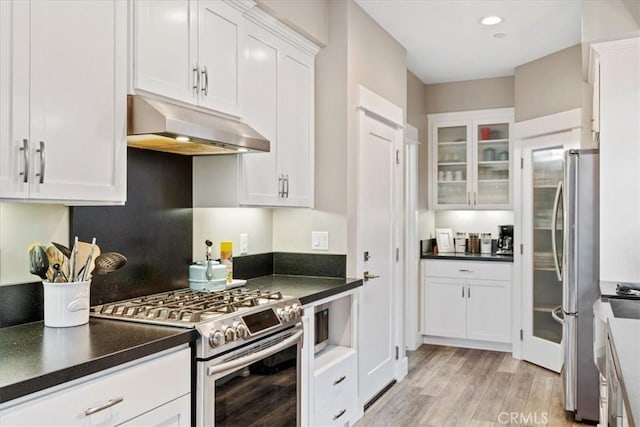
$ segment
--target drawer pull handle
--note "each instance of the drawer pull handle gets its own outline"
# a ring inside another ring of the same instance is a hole
[[[346,376],[343,376],[333,382],[334,387],[335,386],[339,384],[345,380],[346,378]]]
[[[457,271],[461,272],[465,272],[472,273],[473,271],[474,270],[466,269],[460,269]]]
[[[106,403],[90,408],[85,411],[85,415],[88,416],[94,414],[103,410],[111,407],[123,402],[123,397],[116,397],[118,398],[111,399],[106,402]]]
[[[338,419],[343,415],[345,414],[346,410],[347,409],[342,409],[344,410],[341,410],[338,414],[334,415],[333,420],[337,420]]]

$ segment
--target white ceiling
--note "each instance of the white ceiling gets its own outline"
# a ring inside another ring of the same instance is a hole
[[[409,69],[425,83],[436,83],[469,80],[513,75],[515,67],[579,43],[581,39],[581,2],[576,0],[360,0],[355,0],[367,13],[407,49],[407,64]],[[488,15],[497,15],[503,18],[502,23],[492,26],[480,25],[479,20]],[[494,38],[495,33],[505,33],[505,38]]]

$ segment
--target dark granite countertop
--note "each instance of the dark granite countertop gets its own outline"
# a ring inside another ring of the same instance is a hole
[[[197,332],[193,329],[166,327],[113,320],[90,318],[89,324],[67,328],[55,328],[45,327],[43,321],[0,329],[0,403],[7,401],[97,372],[183,344],[197,340]]]
[[[421,254],[421,259],[437,259],[452,260],[475,261],[507,262],[512,263],[513,261],[513,255],[499,255],[494,253],[490,254],[482,254],[460,253],[441,253],[435,254],[431,253]]]
[[[43,321],[0,329],[0,403],[4,402],[60,384],[189,342],[195,341],[198,336],[196,330],[152,325],[114,320],[91,318],[87,325],[68,328],[45,328]],[[279,290],[285,295],[298,297],[304,305],[335,295],[362,285],[362,279],[331,278],[285,275],[271,275],[248,280],[246,287],[253,289]]]
[[[362,279],[340,278],[314,277],[290,275],[270,275],[247,280],[246,288],[279,291],[284,295],[296,297],[300,299],[302,304],[305,305],[343,292],[363,285]]]
[[[608,318],[609,335],[613,346],[614,357],[618,367],[624,402],[628,412],[627,414],[630,420],[629,425],[640,425],[640,364],[638,361],[640,354],[640,320],[620,318]]]

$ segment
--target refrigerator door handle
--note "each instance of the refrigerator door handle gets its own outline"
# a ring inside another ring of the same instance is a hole
[[[552,308],[551,314],[552,318],[557,322],[562,325],[564,325],[564,316],[562,310],[562,306],[558,306],[553,309]]]
[[[563,190],[563,183],[564,182],[560,181],[557,186],[554,201],[552,215],[551,235],[552,245],[552,250],[554,262],[555,269],[558,281],[562,282],[562,267],[558,258],[558,254],[556,241],[557,225],[557,217],[559,209],[559,205],[561,198]]]

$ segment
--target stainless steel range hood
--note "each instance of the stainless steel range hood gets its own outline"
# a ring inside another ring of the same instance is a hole
[[[186,155],[236,154],[246,152],[270,152],[270,143],[267,139],[243,122],[211,114],[205,113],[167,102],[136,95],[128,95],[128,123],[127,142],[128,146],[140,148]]]

